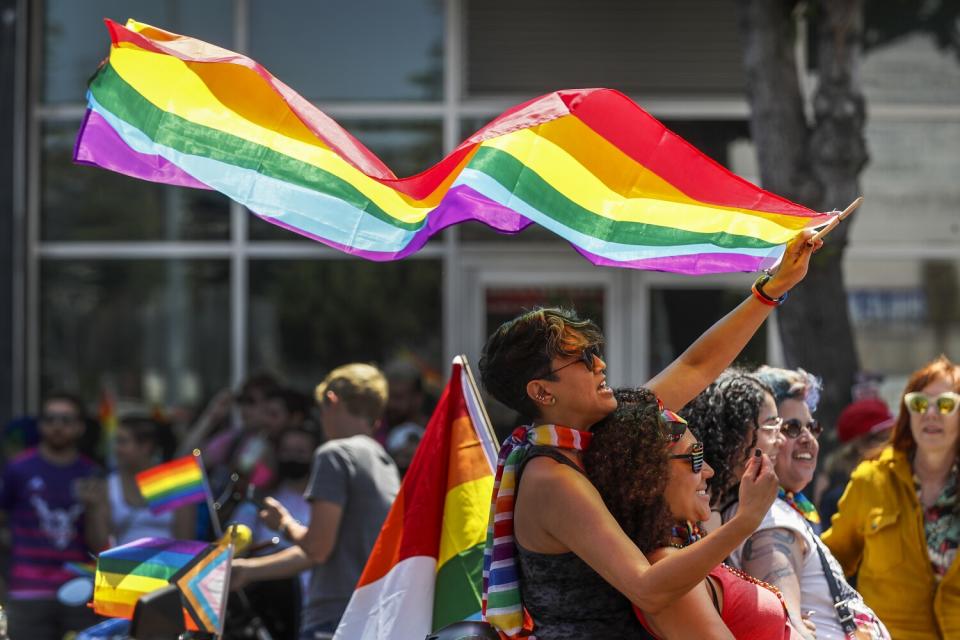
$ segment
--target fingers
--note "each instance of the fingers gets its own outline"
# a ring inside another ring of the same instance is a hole
[[[757,456],[751,455],[745,467],[742,480],[754,479],[757,475],[760,466],[762,462]]]

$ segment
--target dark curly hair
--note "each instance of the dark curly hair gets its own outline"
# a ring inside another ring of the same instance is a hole
[[[773,395],[773,390],[753,375],[737,369],[727,369],[679,413],[688,421],[691,430],[704,445],[704,459],[714,470],[714,476],[708,481],[712,506],[724,507],[735,493],[738,482],[733,471],[739,462],[746,461],[757,442],[757,430],[753,431],[752,439],[747,442],[748,426],[757,426],[760,410],[765,394]]]
[[[673,520],[664,496],[668,478],[668,447],[671,443],[660,425],[657,397],[646,388],[634,389],[616,389],[615,394],[619,404],[617,410],[592,428],[593,438],[583,457],[586,474],[599,492],[606,506],[625,532],[645,554],[667,544]]]
[[[529,381],[539,378],[548,379],[552,358],[563,355],[577,355],[585,348],[603,344],[602,331],[592,321],[580,319],[574,311],[560,308],[537,308],[501,325],[487,340],[478,364],[485,389],[498,401],[517,412],[526,420],[533,420],[539,416],[537,406],[527,394],[526,386]]]

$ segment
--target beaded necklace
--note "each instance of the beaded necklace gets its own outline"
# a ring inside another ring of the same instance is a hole
[[[700,526],[700,522],[692,523],[689,520],[671,527],[671,538],[679,540],[680,544],[675,544],[671,543],[671,547],[682,548],[703,538],[704,534]]]
[[[678,549],[682,549],[701,539],[706,535],[699,526],[700,523],[686,522],[672,526],[671,533],[672,540],[670,546]],[[747,582],[771,591],[779,600],[785,613],[790,616],[782,593],[777,586],[756,578],[723,562],[722,567],[734,575]]]

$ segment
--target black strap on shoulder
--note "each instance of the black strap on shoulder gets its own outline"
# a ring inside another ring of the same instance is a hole
[[[712,581],[710,576],[707,576],[706,583],[710,591],[711,598],[713,602],[714,607],[718,614],[722,614],[722,613],[716,588]]]
[[[585,473],[583,469],[573,461],[560,452],[556,447],[539,445],[531,446],[518,470],[517,483],[519,483],[519,479],[528,463],[536,457],[548,457],[559,463],[564,464],[576,470],[581,473]]]
[[[814,537],[814,542],[825,578],[827,582],[837,617],[843,630],[849,637],[857,631],[857,626],[853,616],[847,605],[848,599],[842,595],[832,569],[827,559],[815,530],[809,521],[803,518]]]

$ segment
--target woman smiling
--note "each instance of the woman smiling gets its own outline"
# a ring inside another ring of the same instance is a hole
[[[617,390],[618,407],[615,413],[594,427],[592,445],[584,456],[587,474],[598,490],[608,508],[631,538],[650,559],[654,567],[677,557],[686,546],[692,549],[709,541],[709,537],[703,539],[699,524],[710,516],[710,498],[706,488],[715,471],[703,458],[704,447],[679,416],[658,408],[656,397],[647,390]],[[752,579],[726,565],[717,564],[698,585],[657,612],[636,608],[637,615],[647,629],[658,638],[679,638],[783,640],[800,638],[790,624],[782,595],[774,587]],[[628,473],[615,473],[601,452],[616,451],[630,464]],[[759,449],[754,449],[749,458],[758,459]]]
[[[877,611],[897,639],[960,638],[960,565],[957,561],[957,549],[960,544],[960,501],[958,497],[958,449],[960,438],[960,366],[942,356],[912,374],[906,386],[891,441],[878,460],[863,462],[853,473],[824,540],[849,574],[859,571],[858,583],[867,603]]]
[[[697,585],[755,528],[776,492],[776,481],[769,457],[751,459],[740,485],[741,514],[712,534],[708,540],[652,566],[608,511],[596,489],[583,474],[582,453],[590,448],[592,426],[616,409],[617,401],[606,382],[605,363],[598,353],[603,339],[597,326],[558,309],[536,309],[500,326],[486,343],[479,365],[484,386],[497,400],[520,413],[531,424],[517,428],[500,450],[484,559],[484,616],[506,639],[534,635],[542,640],[604,637],[608,639],[644,637],[630,609],[630,603],[655,613]],[[777,303],[806,273],[810,255],[821,245],[806,231],[789,244],[776,275],[759,279],[751,296],[698,339],[691,347],[646,385],[668,407],[682,407],[731,363]],[[611,450],[611,468],[625,473],[633,471],[628,460]]]

